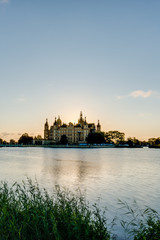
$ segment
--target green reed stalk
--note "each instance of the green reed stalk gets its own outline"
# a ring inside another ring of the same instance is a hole
[[[1,183],[0,190],[0,239],[8,239],[39,240],[43,239],[68,240],[96,240],[100,239],[105,240],[110,240],[110,235],[107,230],[106,225],[106,219],[95,205],[95,209],[91,211],[84,198],[82,195],[75,195],[68,191],[63,191],[57,186],[54,193],[51,197],[44,188],[43,192],[37,183],[33,184],[29,178],[28,181],[20,185],[16,183],[10,188],[6,182]]]

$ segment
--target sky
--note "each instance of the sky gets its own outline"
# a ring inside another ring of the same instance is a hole
[[[112,0],[38,0],[0,0],[0,138],[7,140],[12,138],[16,140],[24,133],[35,136],[39,134],[43,136],[44,123],[47,117],[50,126],[54,123],[54,118],[60,115],[63,123],[77,122],[81,110],[88,121],[97,123],[99,119],[103,131],[117,130],[125,133],[125,137],[134,137],[144,140],[153,137],[160,137],[160,48],[160,0],[154,0]]]

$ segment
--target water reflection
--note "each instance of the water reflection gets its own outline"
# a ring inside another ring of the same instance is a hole
[[[85,182],[87,178],[91,178],[90,177],[94,178],[98,177],[100,171],[102,167],[97,161],[88,160],[88,152],[74,150],[69,153],[69,156],[66,151],[67,150],[55,149],[54,148],[54,153],[52,150],[48,150],[48,152],[43,163],[43,172],[47,174],[49,173],[52,177],[54,182],[56,182],[56,185],[60,180],[63,184],[63,179],[67,179],[67,181],[73,181],[75,185],[79,186]]]
[[[159,187],[160,177],[160,150],[156,149],[84,149],[58,149],[36,148],[0,148],[0,177],[3,181],[5,179],[11,183],[16,181],[21,182],[26,176],[37,179],[40,185],[51,191],[54,185],[58,185],[66,187],[72,190],[79,188],[86,191],[86,198],[93,204],[100,196],[101,200],[100,203],[102,207],[104,206],[108,206],[109,211],[108,215],[111,219],[116,213],[118,198],[125,202],[126,200],[130,206],[135,198],[142,209],[146,204],[159,212],[159,207],[160,191]]]
[[[9,181],[21,181],[27,174],[27,176],[39,179],[41,184],[50,188],[57,184],[63,185],[72,189],[79,187],[87,190],[88,198],[95,200],[99,196],[101,196],[103,202],[114,206],[113,201],[119,198],[126,200],[136,198],[143,205],[150,205],[157,208],[159,207],[159,198],[160,192],[159,187],[160,177],[159,173],[160,169],[159,150],[155,149],[61,149],[27,148],[0,148],[0,173],[1,179],[6,179]]]
[[[139,201],[145,203],[147,205],[152,204],[154,196],[159,193],[158,189],[159,185],[158,183],[160,179],[159,174],[160,165],[159,162],[159,152],[155,151],[151,149],[92,149],[94,150],[87,149],[44,149],[43,171],[45,176],[49,175],[50,181],[52,178],[52,183],[68,186],[72,189],[77,186],[87,189],[88,195],[95,200],[98,195],[102,197],[104,203],[109,202],[113,207],[112,201],[119,198],[127,200],[136,197]]]

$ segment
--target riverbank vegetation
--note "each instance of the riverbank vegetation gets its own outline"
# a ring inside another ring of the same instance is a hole
[[[67,190],[62,190],[58,187],[56,187],[52,196],[48,194],[45,189],[42,190],[37,183],[33,184],[29,178],[27,181],[20,185],[17,182],[10,187],[6,182],[1,183],[0,188],[0,239],[6,240],[7,239],[39,240],[43,239],[68,240],[104,240],[119,239],[109,230],[109,226],[106,217],[106,213],[101,211],[96,204],[90,208],[89,204],[86,201],[85,197],[81,193],[74,194]],[[126,239],[142,240],[156,240],[160,239],[160,216],[153,210],[147,209],[138,215],[136,211],[130,208],[125,204],[121,202],[122,208],[128,211],[123,215],[132,215],[128,222],[122,219],[120,219],[121,224],[128,235],[127,235]]]
[[[111,144],[117,147],[125,147],[134,148],[148,146],[146,147],[156,148],[160,148],[160,137],[156,138],[150,138],[146,141],[142,141],[134,137],[130,137],[126,139],[125,138],[125,133],[114,130],[115,131],[101,132],[90,132],[87,137],[86,140],[85,144]],[[28,146],[35,145],[43,145],[43,138],[39,135],[34,137],[30,136],[26,133],[25,133],[21,135],[18,141],[13,140],[15,139],[10,139],[9,143],[1,138],[0,139],[0,146],[13,146],[30,145]],[[62,135],[60,141],[54,145],[68,145],[68,140],[66,135]],[[54,144],[52,143],[48,145],[52,145]]]
[[[79,196],[72,194],[68,191],[62,191],[57,187],[52,197],[49,195],[46,190],[40,190],[38,184],[32,184],[32,180],[27,180],[29,181],[20,185],[16,183],[10,188],[6,183],[1,183],[0,190],[0,239],[6,239],[39,240],[43,239],[64,240],[80,240],[84,239],[89,240],[109,240],[110,236],[106,227],[106,219],[97,207],[95,206],[91,212],[83,196],[79,194]]]
[[[136,201],[134,201],[132,207],[131,207],[125,202],[121,202],[123,201],[119,200],[120,208],[121,212],[120,221],[122,227],[123,227],[125,235],[124,239],[126,240],[130,239],[135,240],[159,240],[160,238],[160,214],[153,209],[149,208],[151,207],[147,207],[144,209],[140,209],[138,206]]]
[[[85,144],[91,144],[89,145],[96,144],[109,144],[113,145],[117,147],[125,147],[134,148],[148,146],[146,147],[156,148],[160,148],[160,137],[156,138],[151,138],[147,140],[149,141],[141,141],[138,139],[134,137],[133,138],[129,137],[130,138],[125,139],[125,135],[123,132],[115,131],[110,131],[108,132],[95,132],[89,133]],[[19,146],[24,145],[28,146],[35,145],[41,145],[43,144],[43,140],[41,136],[39,135],[35,137],[30,136],[26,133],[24,133],[19,139],[17,142],[13,139],[12,139],[8,142],[0,138],[0,146]],[[53,144],[55,145],[68,145],[68,140],[66,135],[62,135],[59,143]]]

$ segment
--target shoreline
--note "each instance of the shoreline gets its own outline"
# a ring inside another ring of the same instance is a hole
[[[29,147],[48,148],[76,148],[87,149],[108,148],[143,148],[143,146],[133,146],[135,147],[124,146],[108,145],[17,145],[19,144],[15,145],[8,144],[6,145],[0,145],[0,148],[9,147],[20,147],[24,148]]]
[[[115,145],[109,146],[91,145],[86,145],[88,146],[84,145],[85,146],[77,145],[12,145],[9,144],[5,145],[0,145],[1,149],[3,147],[36,147],[40,148],[38,147],[45,148],[115,148]]]

